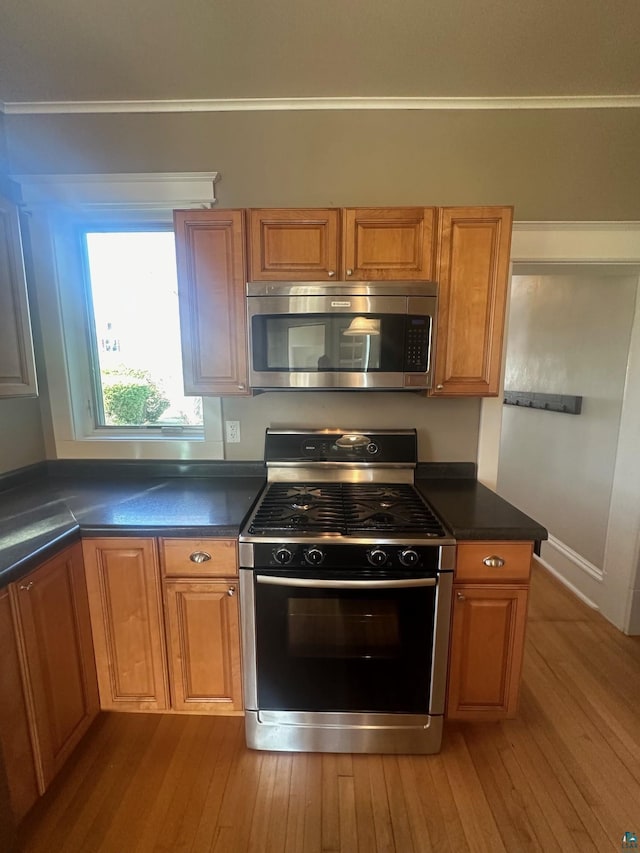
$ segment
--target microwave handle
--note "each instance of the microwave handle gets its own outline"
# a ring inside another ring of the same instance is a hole
[[[434,587],[437,582],[435,578],[425,578],[385,580],[329,580],[263,575],[256,575],[256,583],[283,586],[324,589],[390,589],[418,587]]]

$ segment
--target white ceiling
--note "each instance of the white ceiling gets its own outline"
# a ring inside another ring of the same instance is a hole
[[[0,102],[270,98],[357,97],[500,97],[613,95],[640,95],[640,0],[399,0],[181,0],[59,0],[43,4],[42,0],[3,0],[0,9]]]

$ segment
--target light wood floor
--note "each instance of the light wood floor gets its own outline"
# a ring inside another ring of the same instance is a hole
[[[491,724],[448,724],[441,754],[427,757],[255,753],[244,748],[242,718],[104,714],[48,793],[29,815],[20,832],[25,853],[188,853],[251,851],[377,853],[427,853],[558,851],[621,851],[623,832],[640,832],[640,638],[625,637],[568,593],[540,568],[534,575],[520,713],[516,720]]]

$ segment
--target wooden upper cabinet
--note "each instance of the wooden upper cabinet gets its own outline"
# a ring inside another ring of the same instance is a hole
[[[83,540],[83,547],[99,688],[101,708],[108,710],[149,711],[167,710],[169,706],[168,679],[159,566],[154,539],[105,538]]]
[[[37,387],[29,309],[18,212],[15,205],[0,195],[0,397],[37,396]]]
[[[330,280],[339,278],[339,245],[340,211],[336,209],[254,209],[249,211],[249,281],[287,280]]]
[[[249,280],[261,281],[278,280],[432,280],[434,271],[436,210],[432,208],[412,207],[389,208],[305,209],[254,209],[249,212]]]
[[[244,291],[246,283],[244,210],[185,210],[174,212],[174,219],[185,393],[195,395],[229,395],[248,394],[246,343],[246,328]]]
[[[434,208],[409,207],[405,208],[348,208],[343,211],[343,262],[342,267],[345,279],[362,280],[432,280],[434,273],[436,212]]]
[[[499,207],[445,208],[440,210],[437,275],[438,289],[438,316],[433,395],[482,396],[495,396],[499,393],[512,226],[512,208]]]
[[[31,725],[31,733],[40,793],[44,791],[82,737],[98,712],[98,695],[81,547],[77,544],[63,551],[9,587],[16,620],[26,699]]]

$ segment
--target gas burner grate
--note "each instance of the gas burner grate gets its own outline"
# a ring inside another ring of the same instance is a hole
[[[345,533],[343,504],[340,484],[312,484],[296,485],[284,483],[275,483],[270,485],[251,522],[249,533],[274,532]]]
[[[346,536],[354,534],[412,534],[435,539],[446,535],[439,521],[413,486],[406,484],[362,484],[358,483],[304,484],[274,483],[269,486],[250,523],[248,533],[277,533],[300,534],[329,533]]]
[[[439,521],[414,487],[410,485],[344,484],[347,529],[348,533],[381,532],[397,534],[416,533],[428,537],[441,537],[446,534]]]

